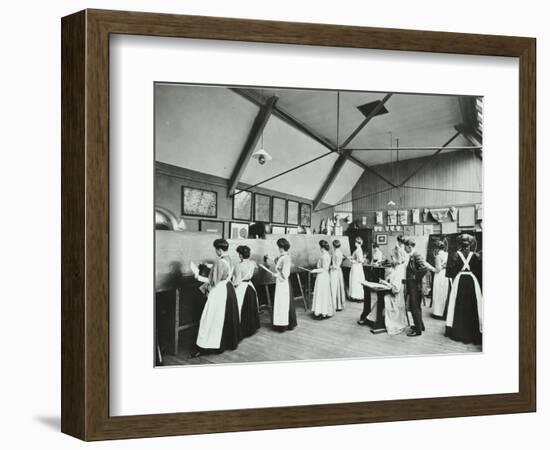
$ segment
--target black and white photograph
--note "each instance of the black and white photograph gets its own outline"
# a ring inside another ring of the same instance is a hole
[[[477,353],[483,352],[483,97],[419,93],[331,90],[282,87],[207,85],[157,81],[154,85],[155,167],[154,224],[155,244],[154,344],[156,366],[256,363]]]

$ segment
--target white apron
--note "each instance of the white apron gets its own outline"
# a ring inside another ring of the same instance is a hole
[[[224,322],[227,299],[227,284],[231,278],[231,271],[229,271],[230,275],[227,279],[221,281],[209,292],[207,300],[201,316],[197,341],[197,345],[202,348],[209,349],[215,349],[220,348]]]
[[[242,282],[235,288],[238,305],[239,315],[239,320],[241,317],[241,312],[243,304],[246,291],[249,286],[256,292],[254,284],[250,281],[246,282]]]
[[[288,326],[289,324],[290,293],[289,286],[289,280],[287,279],[283,280],[277,277],[275,291],[273,315],[273,324],[276,326]]]
[[[474,274],[470,270],[469,262],[474,252],[469,253],[466,259],[461,252],[457,252],[463,263],[463,268],[457,275],[453,281],[450,294],[446,324],[449,328],[453,326],[456,301],[460,278],[462,276],[469,276],[473,279],[476,297],[477,309],[479,321],[480,332],[482,333],[483,315],[483,310],[482,306],[483,300],[480,286],[478,281]]]

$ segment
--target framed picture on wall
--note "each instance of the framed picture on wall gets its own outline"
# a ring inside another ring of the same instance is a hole
[[[282,234],[286,234],[286,229],[284,226],[280,226],[274,225],[271,228],[271,234],[278,235]]]
[[[311,219],[312,209],[310,204],[300,203],[300,225],[303,226],[311,226]]]
[[[271,222],[271,196],[255,193],[254,196],[254,220],[257,222],[263,222],[267,223]]]
[[[296,227],[286,227],[286,234],[298,234],[298,228]]]
[[[217,217],[217,192],[213,191],[207,190],[184,186],[182,186],[182,215],[208,217]]]
[[[287,203],[287,224],[292,225],[299,225],[299,203],[295,201],[288,200]]]
[[[240,223],[232,222],[230,225],[230,239],[235,239],[233,240],[242,239],[248,239],[249,231],[249,224],[245,223]]]
[[[251,192],[247,191],[237,191],[233,196],[233,219],[238,220],[252,221],[252,201],[253,197]]]
[[[199,223],[199,231],[204,232],[218,234],[224,239],[224,221],[202,220]]]
[[[380,234],[376,235],[376,243],[379,245],[387,245],[388,241],[388,236],[385,234]]]
[[[286,224],[286,199],[273,196],[272,199],[272,222],[276,224]]]

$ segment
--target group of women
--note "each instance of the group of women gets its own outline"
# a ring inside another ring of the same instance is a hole
[[[202,289],[208,296],[201,316],[195,350],[192,356],[198,356],[211,353],[220,353],[226,350],[235,350],[241,340],[256,333],[260,326],[258,297],[252,279],[258,266],[250,259],[250,248],[246,246],[238,246],[236,250],[240,260],[234,267],[228,252],[230,244],[224,239],[216,239],[213,244],[217,257],[216,262],[212,265],[208,278],[196,273],[195,278],[204,284]],[[279,331],[291,330],[297,325],[295,308],[291,299],[290,274],[291,264],[289,252],[290,244],[286,239],[282,238],[277,241],[279,256],[274,260],[275,268],[275,295],[273,305],[273,327]]]
[[[250,248],[246,246],[236,247],[240,260],[234,267],[228,254],[229,244],[225,239],[216,239],[213,244],[218,258],[212,267],[208,276],[195,275],[196,279],[204,283],[208,298],[201,317],[194,356],[212,352],[219,353],[227,349],[236,349],[243,338],[253,335],[260,328],[258,297],[251,279],[258,267],[250,258]],[[472,251],[473,237],[463,233],[457,239],[458,251],[449,258],[443,241],[436,244],[433,290],[433,315],[446,320],[446,336],[457,341],[480,344],[482,333],[482,297],[479,279],[481,275],[481,257]],[[362,238],[355,239],[355,249],[349,258],[342,253],[338,239],[332,242],[333,251],[326,240],[319,241],[320,255],[316,268],[310,271],[316,275],[312,304],[313,318],[326,319],[332,317],[336,311],[344,309],[346,293],[341,264],[347,257],[351,263],[349,282],[349,297],[358,301],[364,301],[364,277],[363,264],[365,259],[362,249]],[[384,281],[388,288],[384,298],[386,331],[391,335],[402,333],[408,326],[404,287],[409,256],[404,248],[407,239],[400,236],[396,245],[392,250]],[[291,330],[297,326],[296,314],[289,277],[291,272],[290,243],[284,237],[277,241],[279,255],[274,260],[275,293],[273,303],[272,326],[279,331]],[[270,262],[266,255],[265,262]]]

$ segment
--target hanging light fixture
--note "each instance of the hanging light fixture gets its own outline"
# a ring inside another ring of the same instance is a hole
[[[252,158],[256,159],[260,165],[264,165],[267,161],[271,161],[273,159],[271,155],[265,150],[264,145],[264,134],[265,126],[262,130],[261,137],[260,148],[253,153]],[[262,89],[262,98],[264,98],[264,93]]]
[[[395,181],[394,171],[393,156],[393,150],[394,149],[390,150],[390,155],[391,175],[392,181]],[[387,206],[391,207],[396,206],[396,203],[391,199],[387,202]],[[389,132],[390,136],[390,148],[393,148],[393,135],[391,131]],[[397,151],[397,161],[398,159],[398,149]],[[398,144],[398,138],[397,140],[397,146]]]

